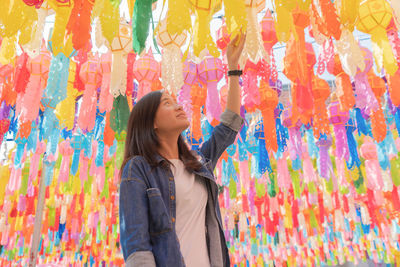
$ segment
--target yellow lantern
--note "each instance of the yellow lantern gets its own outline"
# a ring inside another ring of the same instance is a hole
[[[183,69],[181,47],[185,44],[187,36],[186,37],[186,32],[179,34],[169,34],[167,27],[167,22],[168,21],[164,20],[160,22],[157,35],[157,41],[160,46],[163,47],[161,67],[161,71],[162,83],[163,87],[172,93],[176,95],[178,90],[183,86]]]
[[[221,0],[189,0],[193,7],[195,11],[196,16],[196,20],[194,28],[193,52],[195,57],[199,57],[201,59],[207,55],[207,49],[209,54],[215,57],[219,57],[219,52],[211,36],[210,31],[210,23],[212,16],[215,12],[217,8],[221,6]]]
[[[111,92],[114,97],[121,95],[125,95],[126,88],[127,72],[127,57],[128,53],[132,50],[132,36],[131,27],[121,17],[119,25],[119,32],[113,40],[110,47],[112,54],[111,82],[110,87]]]
[[[391,47],[386,33],[386,29],[392,18],[392,11],[389,3],[385,0],[364,0],[359,7],[359,19],[356,27],[361,31],[370,34],[373,45],[373,53],[379,72],[383,66],[388,74],[393,75],[398,68],[398,66]]]
[[[108,42],[108,44],[111,44],[113,40],[118,33],[119,29],[119,23],[120,19],[119,8],[112,5],[111,0],[96,0],[93,9],[92,18],[98,17],[99,18],[96,22],[96,42],[102,34]]]
[[[55,21],[51,39],[50,42],[51,48],[54,56],[57,56],[60,52],[69,57],[73,50],[72,45],[72,37],[71,35],[66,38],[66,29],[73,7],[73,0],[63,1],[62,3],[57,0],[47,0],[51,8],[56,11]]]
[[[231,36],[232,39],[236,37],[236,35],[240,33],[241,28],[243,29],[241,30],[246,30],[247,26],[247,19],[246,15],[243,11],[246,7],[244,0],[224,0],[224,1],[226,24],[228,32]],[[250,5],[252,4],[251,2]]]

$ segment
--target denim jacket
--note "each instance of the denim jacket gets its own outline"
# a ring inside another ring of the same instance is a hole
[[[175,184],[173,175],[170,169],[166,169],[162,164],[152,169],[145,159],[139,155],[127,162],[121,177],[119,203],[120,239],[124,260],[129,267],[137,266],[146,267],[160,266],[165,267],[176,267],[185,266],[175,228],[176,205],[175,196]],[[221,116],[221,123],[215,127],[209,140],[203,143],[198,153],[202,166],[199,171],[194,171],[195,175],[204,178],[207,186],[208,198],[206,213],[206,237],[211,266],[230,266],[229,254],[224,235],[218,198],[218,188],[213,173],[218,160],[227,147],[234,143],[237,134],[243,123],[243,118],[230,110],[226,110]],[[161,156],[156,156],[159,163],[165,160]]]

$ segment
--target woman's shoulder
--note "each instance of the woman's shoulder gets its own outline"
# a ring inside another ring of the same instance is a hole
[[[145,171],[148,166],[148,164],[144,157],[139,155],[134,155],[136,156],[131,157],[126,163],[123,169],[121,177],[122,179],[127,178],[129,178],[133,176],[141,176],[141,174],[145,173]]]

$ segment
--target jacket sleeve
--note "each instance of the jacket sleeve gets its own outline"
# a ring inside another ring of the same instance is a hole
[[[236,137],[244,122],[244,119],[239,115],[229,110],[227,110],[221,114],[221,123],[215,127],[212,133],[210,138],[201,146],[200,151],[206,159],[210,160],[212,165],[211,167],[212,171],[215,167],[218,160],[227,147],[234,143]]]
[[[141,266],[148,267],[155,267],[156,265],[150,242],[148,215],[148,203],[146,191],[147,187],[145,181],[144,171],[137,159],[131,159],[126,165],[123,171],[121,178],[119,202],[120,239],[123,254],[126,266],[131,267]]]

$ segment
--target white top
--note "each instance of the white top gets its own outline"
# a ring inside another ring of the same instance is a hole
[[[209,267],[210,263],[206,241],[206,228],[205,224],[206,208],[208,198],[208,194],[204,180],[201,178],[197,178],[193,173],[191,174],[186,170],[182,161],[178,159],[170,159],[172,164],[171,169],[175,179],[176,197],[176,223],[175,227],[180,245],[180,249],[187,267]]]

